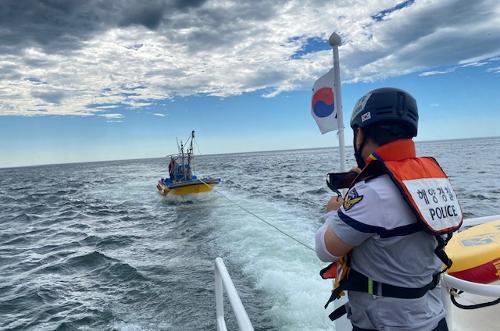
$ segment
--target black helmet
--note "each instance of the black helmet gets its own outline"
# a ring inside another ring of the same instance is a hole
[[[417,135],[418,123],[418,111],[416,101],[410,94],[403,90],[394,88],[380,88],[371,91],[360,99],[354,107],[350,123],[351,128],[363,128],[376,123],[380,124],[387,123],[399,123],[408,128],[410,134],[414,137]]]

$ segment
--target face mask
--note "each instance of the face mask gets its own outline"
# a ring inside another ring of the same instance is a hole
[[[354,134],[353,147],[354,145],[354,154],[356,162],[359,168],[362,169],[364,168],[366,164],[364,159],[361,154],[365,141],[362,142],[358,150],[356,147],[356,141],[357,131],[355,131]]]

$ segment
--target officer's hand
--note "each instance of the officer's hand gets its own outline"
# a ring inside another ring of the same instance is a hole
[[[331,198],[327,204],[326,209],[327,212],[337,210],[342,205],[343,201],[343,200],[341,197],[335,196]]]
[[[354,172],[358,174],[361,173],[361,169],[358,167],[353,167],[350,171]]]

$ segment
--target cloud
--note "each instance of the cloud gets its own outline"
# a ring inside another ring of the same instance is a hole
[[[493,1],[481,1],[475,2],[452,0],[445,1],[418,1],[411,6],[389,14],[385,20],[371,25],[370,32],[371,40],[363,39],[354,41],[345,47],[344,56],[347,60],[347,69],[348,75],[353,81],[370,80],[410,73],[428,68],[471,62],[480,58],[487,58],[500,53],[500,3]]]
[[[166,115],[167,114],[157,113],[152,114],[155,116],[161,117],[165,117]]]
[[[480,67],[485,65],[488,64],[488,61],[481,61],[477,62],[472,62],[461,65],[461,67]]]
[[[1,4],[0,17],[2,44],[0,48],[0,53],[19,53],[25,48],[36,46],[42,47],[46,53],[54,53],[65,51],[71,51],[85,46],[84,41],[94,38],[105,31],[115,27],[142,26],[151,30],[156,30],[162,22],[167,21],[164,17],[166,13],[172,14],[184,11],[202,5],[204,1],[197,0],[185,1],[154,0],[145,2],[139,1],[124,1],[116,0],[102,1],[98,0],[76,1],[53,0],[49,1],[27,0],[20,2],[16,0],[3,0]]]
[[[427,71],[419,74],[419,76],[423,77],[427,76],[431,76],[436,75],[449,73],[454,72],[456,68],[449,68],[451,69],[443,70],[439,70]]]
[[[416,0],[407,0],[397,4],[393,7],[391,8],[385,9],[376,14],[371,16],[374,20],[379,21],[381,21],[385,19],[385,17],[391,13],[404,8],[412,5],[415,1]]]
[[[109,113],[107,114],[100,114],[99,116],[103,117],[109,120],[116,120],[124,118],[123,114],[117,113]]]
[[[496,74],[500,73],[500,66],[496,67],[495,67],[487,69],[488,72],[496,73]]]
[[[155,0],[146,2],[109,0],[66,1],[4,0],[0,5],[0,115],[93,115],[115,107],[142,108],[158,101],[183,96],[205,94],[222,97],[257,91],[271,97],[288,90],[309,89],[313,81],[331,66],[331,51],[323,47],[331,31],[340,31],[345,44],[340,48],[343,82],[371,81],[404,74],[421,72],[423,76],[441,73],[443,67],[463,66],[474,63],[491,62],[500,55],[500,3],[495,0],[468,1],[464,0],[378,1],[347,0],[337,1],[304,0],[208,1]]]
[[[65,96],[65,92],[63,91],[52,90],[42,91],[44,92],[33,90],[31,93],[32,96],[46,102],[46,103],[59,105],[61,103]],[[39,83],[36,81],[31,81],[35,83]]]

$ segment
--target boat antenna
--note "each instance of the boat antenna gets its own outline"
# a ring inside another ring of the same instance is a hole
[[[195,132],[196,131],[192,130],[191,137],[191,150],[193,147],[193,142],[195,138]]]
[[[186,180],[186,170],[185,161],[184,150],[184,146],[182,142],[182,139],[180,143],[181,147],[181,156],[183,172],[184,180]]]

